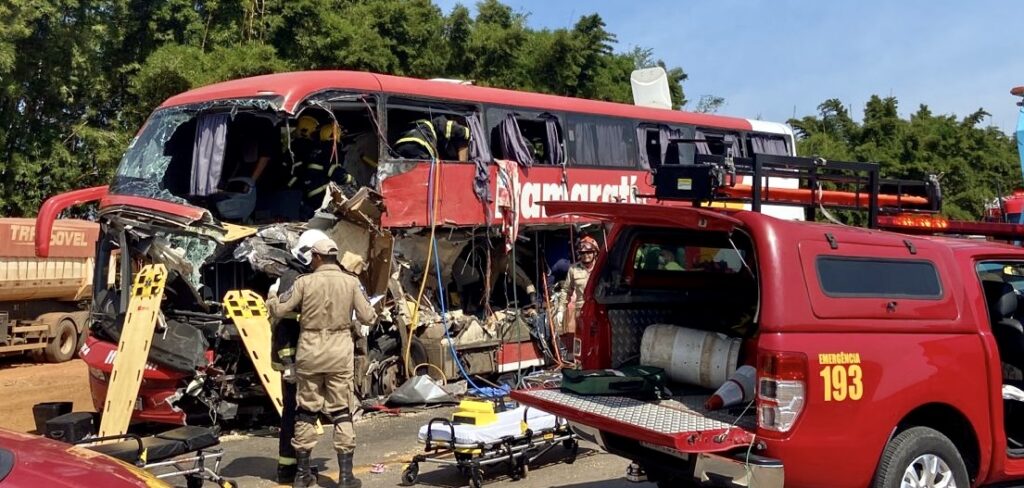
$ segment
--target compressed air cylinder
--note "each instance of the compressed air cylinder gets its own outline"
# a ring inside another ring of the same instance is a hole
[[[672,381],[712,388],[719,388],[736,370],[742,340],[735,338],[731,338],[723,334],[665,324],[653,324],[646,328],[642,337],[640,351],[640,364],[663,368]]]

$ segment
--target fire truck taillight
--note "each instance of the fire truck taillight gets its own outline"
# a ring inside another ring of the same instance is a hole
[[[759,426],[765,430],[783,433],[789,431],[796,422],[806,403],[807,358],[805,354],[796,352],[768,352],[762,353],[759,357],[757,408]]]

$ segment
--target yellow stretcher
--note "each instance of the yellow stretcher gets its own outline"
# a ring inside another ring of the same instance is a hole
[[[425,452],[415,456],[401,474],[402,485],[409,486],[416,484],[419,474],[419,464],[424,462],[455,466],[468,479],[470,487],[479,488],[483,485],[484,467],[495,464],[507,463],[510,477],[515,480],[527,477],[529,464],[560,443],[566,450],[565,463],[573,463],[578,453],[578,440],[565,421],[545,412],[522,406],[499,412],[494,409],[488,411],[477,407],[488,402],[468,401],[463,400],[451,421],[441,418],[433,419],[421,428],[418,435],[419,440],[425,444]]]
[[[156,324],[160,318],[160,305],[167,278],[167,270],[163,264],[145,265],[136,275],[132,287],[127,313],[119,340],[117,352],[113,362],[112,369],[104,403],[98,437],[122,436],[127,432],[149,354]]]

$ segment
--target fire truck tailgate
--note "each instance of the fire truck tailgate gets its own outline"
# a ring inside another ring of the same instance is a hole
[[[751,427],[724,421],[722,416],[715,412],[718,418],[712,418],[703,409],[688,402],[673,400],[645,401],[619,396],[583,396],[554,389],[514,390],[511,395],[513,399],[523,404],[549,412],[568,421],[637,440],[687,453],[700,453],[723,452],[737,447],[750,445],[755,439]]]

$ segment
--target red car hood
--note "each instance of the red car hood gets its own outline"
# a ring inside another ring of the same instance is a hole
[[[108,487],[112,488],[131,487],[166,487],[170,486],[143,470],[85,448],[73,446],[38,436],[0,429],[0,483],[4,488],[69,487]]]

